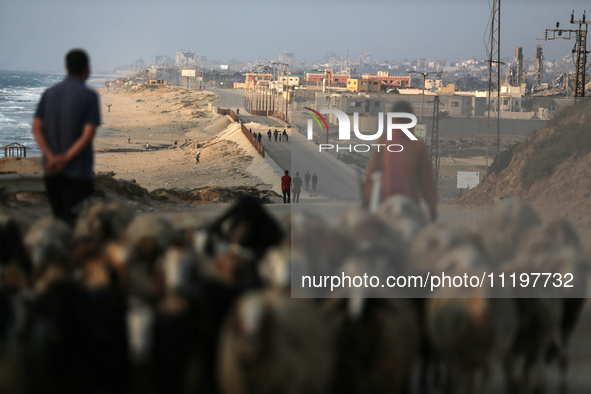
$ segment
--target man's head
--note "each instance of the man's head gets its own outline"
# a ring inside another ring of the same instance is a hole
[[[392,106],[389,112],[398,113],[405,113],[414,114],[412,105],[407,101],[396,101]],[[394,118],[392,123],[398,124],[402,124],[409,123],[409,118]],[[414,127],[408,130],[414,134]]]
[[[299,172],[296,172],[296,176],[299,176]]]
[[[68,75],[78,77],[86,80],[90,74],[89,58],[85,51],[80,49],[74,49],[69,52],[66,56],[66,67],[68,71]]]
[[[289,173],[288,169],[287,171],[286,169],[284,172],[285,175],[288,175]]]
[[[391,110],[388,112],[403,112],[413,114],[413,109],[411,104],[407,101],[398,101],[393,104]]]

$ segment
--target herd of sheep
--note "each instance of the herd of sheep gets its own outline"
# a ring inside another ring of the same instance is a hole
[[[555,392],[545,380],[550,368],[561,372],[560,390],[567,390],[568,344],[584,306],[589,256],[582,238],[566,220],[544,224],[530,205],[514,198],[500,202],[474,226],[428,223],[421,210],[402,196],[387,199],[375,213],[352,207],[331,223],[305,212],[295,212],[282,220],[275,219],[256,199],[244,198],[210,222],[194,214],[170,216],[149,214],[136,215],[120,205],[97,203],[81,215],[73,229],[58,220],[44,217],[23,231],[12,217],[0,213],[0,393],[216,393],[225,394],[406,393]],[[365,271],[384,277],[391,275],[463,274],[489,272],[495,276],[528,273],[571,274],[573,287],[554,288],[514,286],[501,295],[489,287],[444,287],[396,295],[362,287],[344,287],[331,294],[298,287],[301,275],[362,275]],[[291,297],[302,290],[302,298]]]

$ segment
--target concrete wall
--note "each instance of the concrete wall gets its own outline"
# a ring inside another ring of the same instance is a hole
[[[455,134],[464,135],[474,135],[476,134],[485,135],[487,131],[488,121],[486,118],[466,118],[452,117],[443,119],[439,121],[439,130],[440,136]],[[523,136],[528,135],[533,131],[544,127],[546,122],[541,120],[501,119],[500,122],[500,132],[504,135],[518,135]],[[365,134],[374,134],[378,129],[378,118],[376,113],[376,116],[359,116],[359,130]],[[432,130],[432,119],[423,117],[423,123],[427,125],[427,134],[429,137]],[[330,125],[337,127],[336,116],[330,114],[326,118]],[[351,133],[353,130],[353,119],[351,119]],[[490,132],[496,136],[496,128]],[[386,119],[384,119],[384,132],[386,128]]]

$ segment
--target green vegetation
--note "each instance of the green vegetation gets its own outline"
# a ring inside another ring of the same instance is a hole
[[[532,153],[526,160],[521,172],[521,179],[524,187],[527,189],[534,183],[539,180],[549,177],[552,173],[555,167],[571,156],[577,157],[587,153],[591,152],[591,135],[588,125],[584,125],[569,123],[561,125],[568,118],[579,110],[574,107],[568,107],[558,113],[548,122],[549,126],[553,126],[559,131],[537,142],[534,147]]]
[[[492,174],[499,173],[509,166],[513,157],[514,151],[518,143],[510,147],[501,151],[498,156],[493,161],[491,165],[488,170],[488,175]]]

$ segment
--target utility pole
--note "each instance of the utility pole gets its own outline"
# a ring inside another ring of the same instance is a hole
[[[430,150],[430,156],[434,177],[435,186],[437,187],[438,180],[439,166],[438,144],[439,124],[439,113],[440,101],[439,96],[435,96],[433,103],[433,110],[431,139]]]
[[[590,22],[586,22],[586,15],[584,11],[583,14],[582,19],[578,21],[574,21],[574,9],[571,14],[570,23],[574,25],[578,25],[578,29],[559,29],[559,22],[556,23],[556,29],[546,29],[544,40],[567,39],[565,40],[575,39],[576,43],[575,47],[571,52],[576,55],[576,65],[575,88],[574,97],[585,97],[585,75],[587,54],[591,52],[586,50],[588,29]],[[563,36],[564,33],[568,33],[568,36]],[[548,33],[553,33],[550,38]]]
[[[501,63],[500,59],[500,0],[493,0],[491,14],[490,40],[488,49],[489,77],[488,101],[487,136],[485,173],[488,173],[489,159],[489,144],[490,134],[496,127],[497,137],[497,149],[496,156],[498,157],[500,150],[500,72]],[[496,116],[492,117],[490,112],[493,112],[493,98],[496,91],[496,98],[494,108],[496,112]]]

